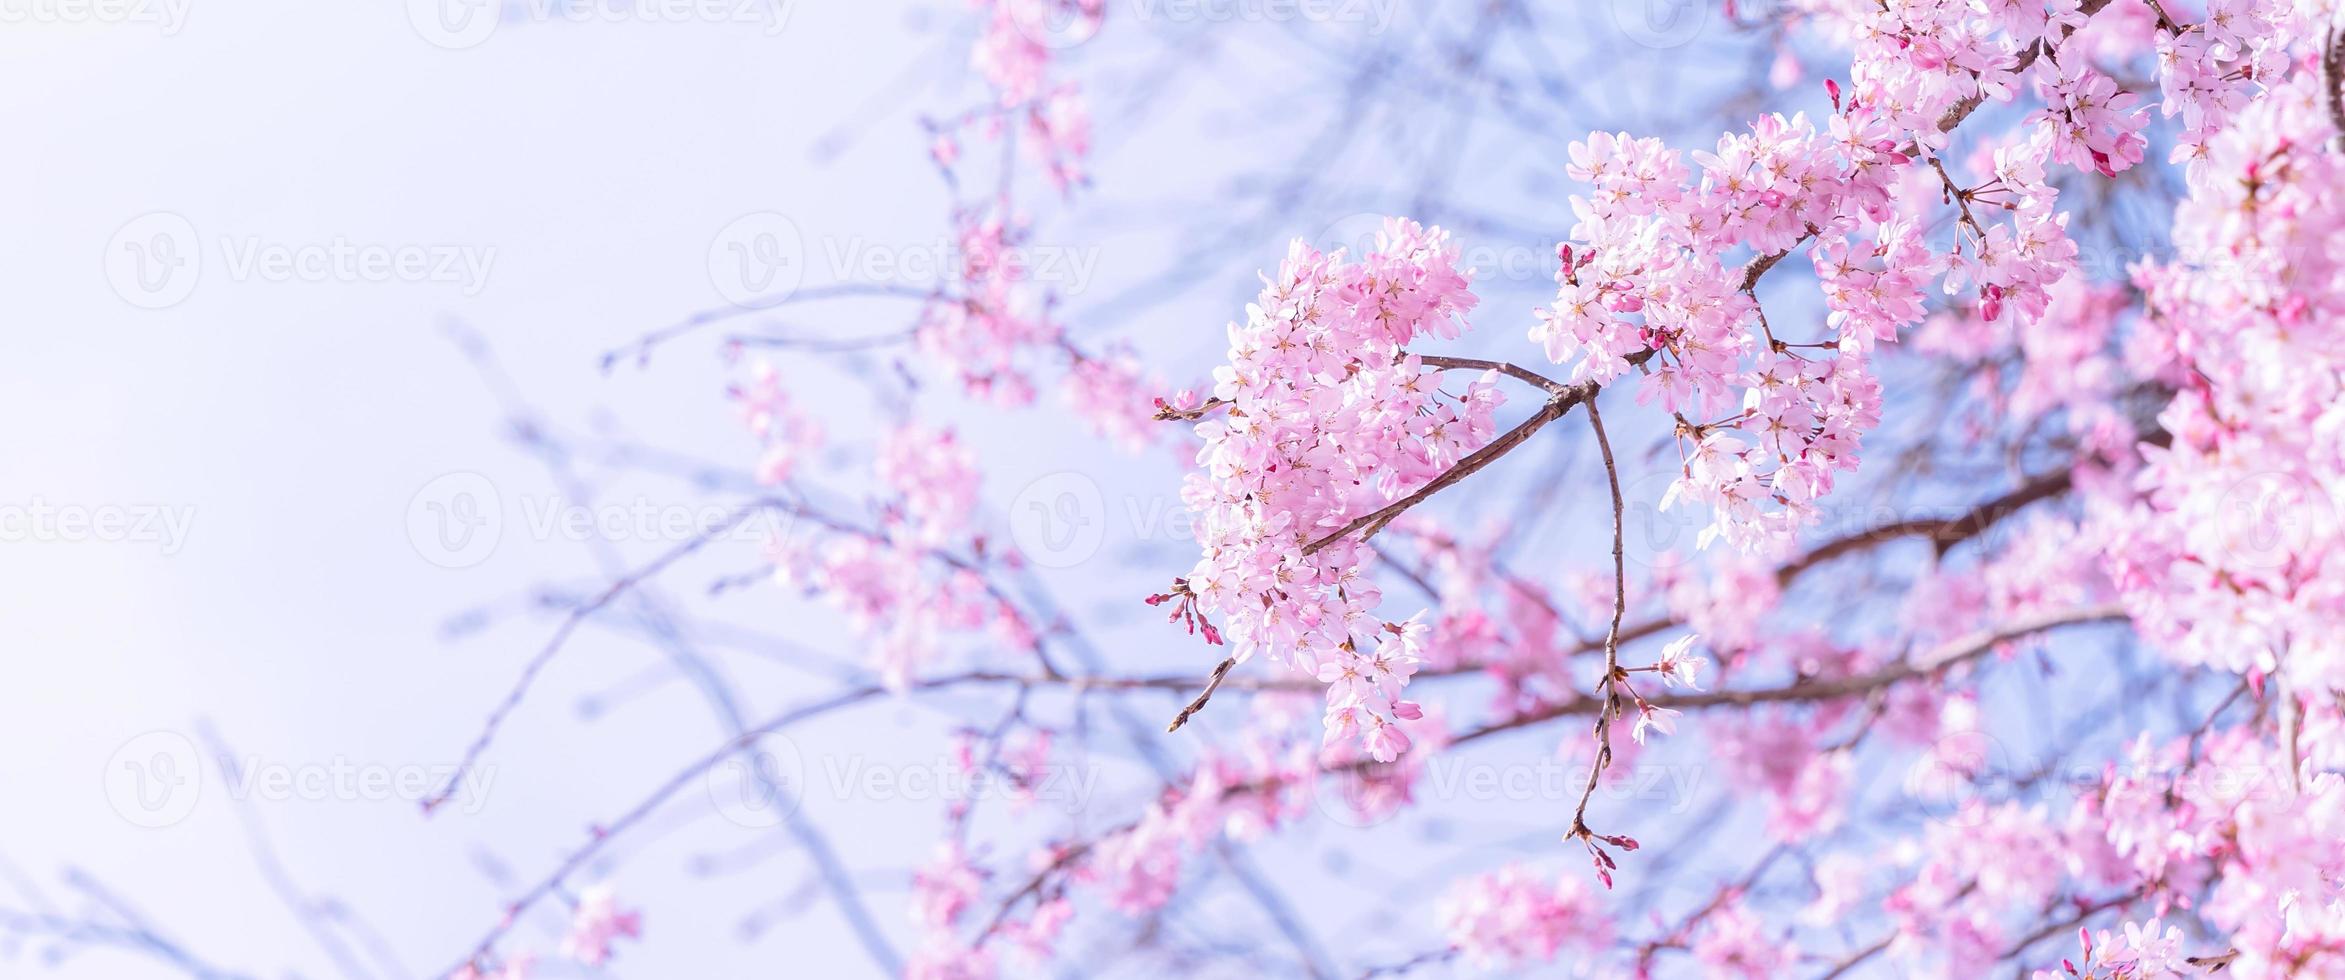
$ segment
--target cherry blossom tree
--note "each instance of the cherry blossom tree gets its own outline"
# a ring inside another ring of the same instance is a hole
[[[543,869],[448,967],[458,977],[521,976],[533,961],[621,962],[669,919],[706,914],[694,895],[613,891],[605,851],[729,764],[817,719],[918,702],[948,715],[955,766],[1008,792],[945,801],[884,890],[829,852],[816,807],[793,809],[784,829],[875,969],[921,977],[1230,969],[1326,976],[1543,970],[1592,975],[2345,976],[2345,41],[2333,3],[2280,0],[1804,0],[1691,7],[1728,78],[1699,86],[1684,119],[1593,105],[1586,85],[1664,85],[1553,51],[1583,13],[1503,0],[1397,22],[1353,47],[1307,27],[1277,35],[1338,80],[1264,157],[1293,164],[1234,184],[1210,221],[1242,231],[1161,261],[1166,277],[1124,306],[1086,312],[1022,269],[1047,215],[1053,243],[1107,234],[1093,142],[1141,138],[1155,113],[1119,94],[1140,62],[1102,55],[1153,31],[1200,51],[1219,27],[1137,16],[1103,0],[974,0],[967,60],[976,86],[897,124],[924,126],[959,266],[941,287],[837,283],[695,315],[606,357],[608,371],[659,370],[699,349],[729,365],[739,455],[694,470],[739,516],[786,515],[796,531],[710,601],[798,608],[851,638],[840,684],[736,730]],[[1177,542],[1070,570],[1022,533],[997,468],[1004,440],[1081,446],[1092,477],[1143,472],[1194,521]],[[464,754],[479,765],[577,629],[721,536],[712,528],[571,604]],[[1416,193],[1341,247],[1316,234],[1342,213],[1313,189],[1422,162]],[[1116,331],[1113,319],[1180,291],[1226,298],[1226,320],[1163,336]],[[1550,210],[1514,213],[1474,146],[1493,129]],[[898,328],[731,328],[785,306],[805,325],[850,299]],[[809,376],[866,375],[879,412],[802,396]],[[1080,768],[1108,787],[1075,810],[1033,806],[1052,777]],[[1272,858],[1304,848],[1377,873],[1331,885]],[[574,919],[559,948],[533,948],[512,923],[546,913]],[[1440,147],[1423,160],[1385,156],[1367,135],[1386,126]],[[1476,259],[1535,255],[1534,292]],[[1151,65],[1148,86],[1195,83],[1178,65]],[[1677,774],[1691,787],[1656,798],[1641,787]],[[591,434],[559,451],[618,453]],[[758,776],[777,797],[811,789]]]

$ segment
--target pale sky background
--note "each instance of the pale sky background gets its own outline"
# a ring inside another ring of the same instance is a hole
[[[908,26],[930,9],[802,2],[778,35],[753,24],[507,23],[480,48],[448,52],[424,41],[400,4],[197,3],[182,26],[10,24],[0,30],[0,94],[17,149],[0,160],[12,201],[0,273],[6,354],[0,356],[0,501],[190,510],[185,541],[0,544],[0,609],[12,678],[0,690],[0,855],[68,910],[89,906],[60,881],[68,865],[85,870],[202,958],[261,976],[333,974],[266,889],[215,771],[185,821],[154,831],[121,820],[100,787],[108,757],[137,734],[210,720],[238,751],[283,765],[445,766],[552,625],[541,616],[453,643],[439,637],[442,621],[463,609],[593,574],[581,545],[508,539],[480,566],[449,571],[421,559],[407,536],[409,499],[440,473],[475,470],[495,481],[516,514],[523,494],[549,499],[544,471],[502,439],[498,404],[440,328],[450,314],[473,325],[547,414],[573,422],[608,407],[657,440],[746,464],[750,447],[730,416],[709,346],[679,347],[657,371],[597,372],[600,350],[720,300],[706,258],[716,231],[741,214],[779,210],[815,234],[848,230],[898,242],[933,239],[945,204],[911,121],[874,127],[838,161],[818,166],[809,146],[945,38]],[[411,801],[299,800],[254,805],[295,879],[352,905],[417,976],[444,969],[494,921],[504,891],[475,870],[473,852],[494,853],[525,879],[718,737],[686,696],[581,726],[568,705],[643,668],[645,647],[606,634],[586,636],[506,732],[486,809],[422,820]],[[296,247],[334,243],[495,249],[486,284],[236,281],[229,267],[252,241]],[[625,950],[616,975],[686,976],[742,961],[726,929],[791,886],[730,877],[649,917],[662,943]],[[113,293],[101,259],[117,228],[158,209],[185,217],[203,243],[195,290],[168,310],[137,309]],[[818,903],[795,936],[768,945],[811,967],[861,968]],[[135,954],[90,950],[64,963],[61,977],[176,975]],[[772,688],[801,676],[764,668],[760,710],[809,694]],[[670,849],[628,891],[649,893],[691,853]],[[901,885],[873,889],[882,922],[903,924]],[[552,916],[527,921],[516,938],[550,951]],[[34,952],[18,952],[0,971],[44,973]],[[621,848],[660,847],[657,830]]]

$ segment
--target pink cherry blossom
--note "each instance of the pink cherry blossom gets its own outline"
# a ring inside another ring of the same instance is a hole
[[[636,939],[642,935],[642,917],[639,911],[620,908],[611,886],[596,885],[582,892],[568,933],[561,942],[561,954],[589,966],[601,966],[611,958],[613,942],[619,938]]]

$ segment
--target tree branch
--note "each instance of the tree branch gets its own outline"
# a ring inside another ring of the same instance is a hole
[[[1167,734],[1175,732],[1182,728],[1193,715],[1202,710],[1237,662],[1236,656],[1232,656],[1224,659],[1213,669],[1203,691],[1178,712],[1166,729]]]
[[[1599,686],[1603,701],[1594,724],[1595,749],[1586,786],[1572,818],[1572,825],[1565,839],[1587,839],[1593,848],[1593,832],[1584,821],[1585,813],[1612,757],[1609,735],[1611,723],[1621,714],[1619,686],[1622,677],[1618,657],[1620,636],[1626,607],[1625,590],[1625,504],[1615,460],[1603,425],[1595,396],[1587,399],[1587,415],[1599,447],[1605,469],[1612,502],[1612,553],[1615,575],[1615,590],[1612,615],[1604,643],[1603,671]]]

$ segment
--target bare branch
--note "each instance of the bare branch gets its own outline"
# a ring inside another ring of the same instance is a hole
[[[1457,463],[1416,491],[1372,513],[1356,518],[1342,527],[1308,544],[1303,550],[1304,555],[1314,554],[1340,539],[1364,530],[1363,538],[1371,537],[1398,516],[1442,490],[1461,481],[1514,449],[1546,425],[1561,417],[1596,390],[1594,383],[1586,383],[1553,395],[1531,416],[1488,444],[1460,459]]]
[[[1177,732],[1193,715],[1202,710],[1237,662],[1236,656],[1223,659],[1213,670],[1203,690],[1176,715],[1166,729],[1167,733]]]
[[[1573,387],[1508,362],[1435,355],[1419,355],[1420,361],[1425,365],[1443,369],[1475,370],[1496,371],[1540,387],[1553,395],[1562,396],[1571,392]]]
[[[480,732],[466,750],[445,784],[421,802],[424,813],[429,814],[455,794],[464,776],[486,750],[507,717],[520,704],[538,674],[553,659],[580,625],[630,590],[723,536],[760,509],[761,504],[737,508],[727,519],[697,535],[635,571],[613,581],[600,592],[574,607],[539,651],[524,666],[522,672],[504,698],[492,710]]]
[[[1603,702],[1594,725],[1595,748],[1587,783],[1572,819],[1572,825],[1565,838],[1586,840],[1594,847],[1594,834],[1584,821],[1586,810],[1611,760],[1610,725],[1620,714],[1620,682],[1623,678],[1618,657],[1620,636],[1626,608],[1625,587],[1625,504],[1615,460],[1603,425],[1595,396],[1587,400],[1588,417],[1604,462],[1612,503],[1612,552],[1615,574],[1615,589],[1611,619],[1604,643],[1603,671],[1599,686]]]

